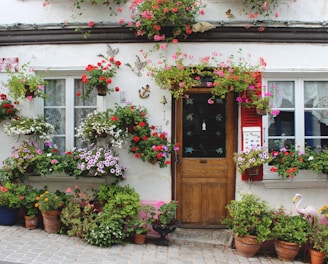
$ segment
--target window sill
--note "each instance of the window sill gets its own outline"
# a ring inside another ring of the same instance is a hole
[[[273,189],[274,188],[285,189],[308,188],[327,188],[328,186],[328,182],[327,175],[323,174],[317,174],[311,171],[306,170],[302,170],[301,172],[292,179],[283,179],[276,174],[272,173],[265,175],[265,179],[262,182],[265,187],[265,188],[269,188]]]

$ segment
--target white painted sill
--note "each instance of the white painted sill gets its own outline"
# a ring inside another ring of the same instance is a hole
[[[326,174],[321,173],[317,174],[309,170],[302,170],[292,179],[283,179],[276,173],[269,172],[265,172],[264,178],[262,182],[265,188],[272,189],[293,189],[300,188],[304,189],[309,188],[328,188],[328,179]]]

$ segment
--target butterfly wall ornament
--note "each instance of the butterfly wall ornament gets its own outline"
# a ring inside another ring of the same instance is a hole
[[[119,52],[119,48],[117,48],[113,49],[108,43],[107,48],[106,55],[100,54],[98,54],[98,57],[101,57],[107,60],[111,59],[109,58],[114,58]]]
[[[141,70],[147,65],[147,62],[145,61],[141,61],[140,57],[137,54],[136,57],[136,61],[134,62],[134,66],[133,66],[129,63],[124,64],[129,67],[136,75],[140,77],[141,76],[142,76]]]

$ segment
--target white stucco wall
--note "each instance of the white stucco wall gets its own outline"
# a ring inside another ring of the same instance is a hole
[[[321,44],[314,44],[224,43],[180,43],[175,45],[171,43],[166,51],[167,59],[180,46],[185,53],[193,54],[195,58],[210,55],[214,52],[222,53],[226,57],[237,52],[241,47],[244,55],[251,54],[253,62],[257,63],[260,56],[268,63],[264,75],[269,75],[273,73],[291,73],[296,72],[309,73],[320,72],[328,75],[328,46]],[[106,52],[106,43],[102,44],[52,45],[0,46],[1,57],[19,57],[21,64],[30,61],[33,66],[38,69],[65,70],[83,70],[87,64],[98,62],[97,54]],[[16,23],[62,23],[66,20],[70,22],[75,21],[117,21],[119,17],[107,17],[107,11],[100,7],[94,7],[89,10],[85,9],[83,17],[72,18],[71,2],[62,0],[57,1],[53,0],[49,6],[42,7],[43,0],[13,0],[9,3],[5,0],[0,0],[2,14],[0,18],[0,25]],[[169,103],[165,106],[166,118],[170,117],[171,103],[169,93],[156,87],[155,83],[143,72],[142,77],[137,77],[127,66],[123,65],[112,85],[119,85],[122,91],[126,91],[128,100],[135,104],[142,104],[150,111],[150,124],[161,125],[165,131],[171,131],[171,121],[167,125],[163,123],[163,106],[159,104],[161,96],[165,95]],[[134,187],[140,193],[143,200],[169,200],[171,196],[171,177],[169,168],[161,169],[136,159],[125,151],[119,151],[124,164],[128,164],[127,183]],[[294,212],[294,206],[290,200],[297,191],[305,196],[305,205],[314,205],[317,209],[328,202],[328,193],[325,188],[271,189],[266,189],[261,182],[252,183],[242,182],[240,175],[236,175],[236,198],[239,191],[245,192],[251,191],[259,195],[276,208],[282,204]],[[279,11],[282,18],[291,20],[314,21],[324,21],[327,17],[327,1],[323,0],[305,1],[298,0],[287,8],[291,1],[282,1]],[[224,11],[231,7],[235,17],[231,20],[247,19],[244,15],[240,16],[239,1],[214,1],[207,0],[207,16],[198,20],[218,21],[227,20]],[[124,63],[134,63],[136,54],[140,56],[140,49],[146,50],[152,48],[152,44],[117,44],[111,44],[111,48],[119,48],[120,51],[116,58]],[[1,148],[0,155],[1,161],[10,154],[11,146],[17,144],[17,139],[8,137],[4,135],[0,125]],[[119,101],[119,94],[114,94],[100,102],[100,108],[109,107]],[[148,99],[139,99],[138,90],[146,84],[150,84],[151,94]],[[28,113],[37,113],[37,108],[32,101],[20,105]],[[6,73],[0,73],[0,80],[5,81]],[[121,16],[128,18],[128,13],[126,9]],[[0,91],[6,89],[0,84]]]

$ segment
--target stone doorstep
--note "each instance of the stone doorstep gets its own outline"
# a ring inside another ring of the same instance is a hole
[[[203,245],[222,246],[232,247],[233,238],[231,230],[223,229],[194,229],[178,228],[170,235],[169,239],[170,243],[182,245],[197,245],[199,246]]]

